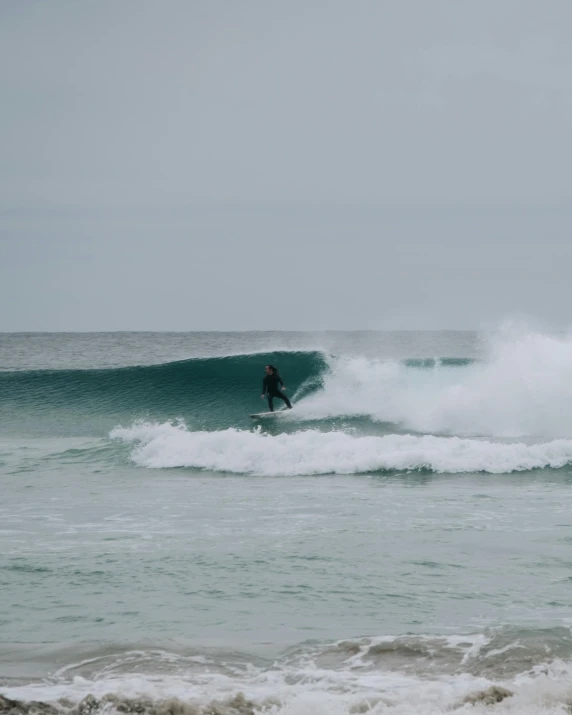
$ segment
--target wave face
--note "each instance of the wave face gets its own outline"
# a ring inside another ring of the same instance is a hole
[[[0,424],[9,425],[23,412],[29,425],[40,424],[52,430],[60,426],[65,433],[95,425],[108,430],[118,421],[142,418],[166,419],[181,418],[200,428],[215,429],[249,421],[249,414],[265,408],[260,398],[264,364],[276,362],[287,380],[288,394],[292,395],[306,383],[310,391],[309,381],[317,388],[326,366],[325,357],[317,352],[282,352],[282,353],[242,355],[212,358],[198,358],[157,365],[95,370],[53,370],[0,372]]]

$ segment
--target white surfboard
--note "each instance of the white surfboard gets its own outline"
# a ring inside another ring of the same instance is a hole
[[[253,419],[262,419],[270,417],[275,417],[280,415],[286,412],[286,409],[276,411],[272,412],[269,411],[260,413],[251,414],[250,417]]]

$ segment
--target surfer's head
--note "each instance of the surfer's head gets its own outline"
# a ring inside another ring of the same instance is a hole
[[[272,365],[266,365],[265,367],[265,371],[268,375],[273,374],[276,372],[276,368]]]

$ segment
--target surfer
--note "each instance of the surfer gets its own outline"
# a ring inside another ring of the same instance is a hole
[[[277,369],[272,365],[267,365],[265,368],[266,375],[263,380],[263,389],[262,400],[267,396],[269,409],[272,413],[274,411],[273,400],[276,397],[283,400],[286,404],[287,408],[291,409],[292,406],[288,397],[280,390],[285,390],[283,381]]]

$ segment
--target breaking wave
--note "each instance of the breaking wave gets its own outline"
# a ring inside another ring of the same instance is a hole
[[[156,365],[99,370],[54,370],[0,372],[0,427],[9,428],[20,419],[30,431],[40,422],[47,431],[61,434],[104,435],[118,424],[132,424],[140,420],[154,425],[181,419],[195,432],[249,429],[249,414],[262,408],[260,397],[263,364],[271,362],[279,366],[296,409],[280,423],[280,429],[292,432],[310,424],[317,430],[355,431],[361,436],[411,432],[417,434],[536,441],[572,438],[572,338],[530,334],[493,341],[482,360],[443,358],[393,360],[360,356],[332,356],[318,351],[263,353],[212,358],[198,358]],[[542,461],[546,446],[494,447],[501,455],[520,453],[520,458],[509,457],[508,462]],[[424,444],[418,463],[433,463],[434,449],[428,454]],[[388,443],[381,443],[372,452],[386,456]],[[472,453],[483,452],[484,447],[460,443]],[[293,446],[303,439],[297,436],[292,442]]]
[[[502,629],[497,633],[450,636],[391,636],[345,640],[326,644],[301,644],[273,657],[230,651],[196,650],[186,653],[144,648],[87,655],[83,660],[60,668],[45,681],[0,687],[0,714],[5,715],[90,715],[125,713],[145,715],[356,715],[360,713],[429,715],[447,712],[503,712],[527,715],[570,712],[572,700],[570,656],[570,633],[565,629],[527,633]]]
[[[481,361],[391,361],[352,357],[332,358],[323,381],[323,389],[310,394],[298,407],[297,414],[306,419],[322,419],[337,416],[366,416],[375,421],[400,425],[405,429],[426,433],[513,438],[528,436],[547,438],[556,437],[572,437],[572,337],[559,338],[535,333],[500,339],[490,345],[486,358]]]

